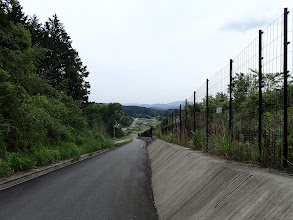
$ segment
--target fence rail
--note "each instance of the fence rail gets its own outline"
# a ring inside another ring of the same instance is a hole
[[[185,105],[173,112],[161,122],[161,132],[166,135],[171,135],[183,142],[192,144],[194,148],[224,154],[239,160],[260,162],[266,166],[275,167],[293,168],[292,164],[293,160],[293,80],[292,76],[293,68],[293,11],[285,8],[284,13],[263,30],[259,30],[258,36],[243,50],[233,59],[229,60],[228,64],[204,83],[198,90],[194,91],[193,95],[186,99]]]

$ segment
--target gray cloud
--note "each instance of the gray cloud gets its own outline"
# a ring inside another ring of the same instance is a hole
[[[265,19],[249,18],[244,18],[246,19],[238,20],[232,20],[228,22],[220,28],[220,30],[225,31],[230,31],[245,32],[252,29],[262,29],[269,25],[272,20],[273,19],[263,18]]]

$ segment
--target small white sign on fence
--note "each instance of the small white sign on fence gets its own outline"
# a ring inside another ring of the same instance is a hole
[[[216,112],[217,114],[221,114],[222,112],[222,107],[217,107]]]

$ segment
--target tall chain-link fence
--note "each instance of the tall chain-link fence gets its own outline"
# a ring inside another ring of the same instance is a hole
[[[292,76],[293,68],[293,10],[284,9],[284,13],[264,29],[259,32],[255,39],[235,57],[227,62],[227,65],[209,79],[198,89],[175,111],[168,117],[163,120],[161,124],[162,134],[171,134],[176,138],[196,149],[210,151],[245,161],[259,162],[270,167],[293,167],[293,80]]]

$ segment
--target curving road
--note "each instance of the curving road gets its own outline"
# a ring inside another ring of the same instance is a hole
[[[156,211],[153,203],[153,199],[150,176],[150,168],[148,162],[146,148],[141,146],[142,142],[134,138],[133,142],[116,149],[72,165],[35,179],[2,191],[0,191],[0,219],[43,219],[78,219],[119,220],[144,219],[148,220],[157,219]]]

